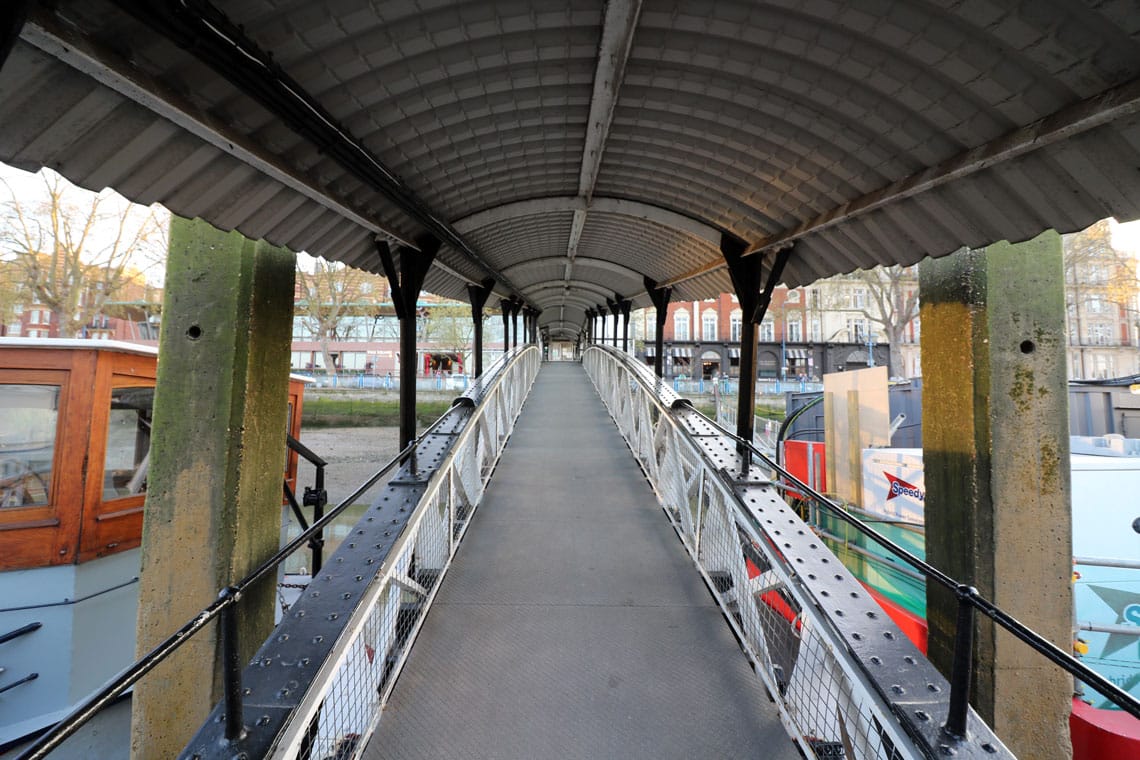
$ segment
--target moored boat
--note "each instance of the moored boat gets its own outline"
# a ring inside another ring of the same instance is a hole
[[[0,748],[49,725],[134,659],[141,540],[158,351],[147,346],[109,341],[0,338]],[[304,380],[294,377],[289,388],[288,431],[298,438]],[[295,491],[297,454],[289,450],[286,456],[286,480]]]

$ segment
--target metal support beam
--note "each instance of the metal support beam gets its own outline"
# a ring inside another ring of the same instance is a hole
[[[596,317],[596,312],[592,309],[587,309],[585,313],[585,322],[584,329],[586,342],[593,345],[594,339],[594,324]]]
[[[647,291],[655,307],[656,326],[655,335],[655,350],[654,369],[657,377],[663,377],[663,333],[667,318],[668,308],[672,293],[672,288],[660,286],[646,276],[644,282]]]
[[[488,278],[479,285],[468,284],[467,288],[472,311],[474,352],[474,377],[480,377],[483,373],[483,323],[484,319],[483,310],[486,302],[492,291],[494,284],[494,280]]]
[[[512,331],[512,348],[517,348],[518,344],[518,334],[519,328],[518,321],[518,317],[522,307],[522,302],[512,297],[510,304]]]
[[[608,307],[604,304],[597,307],[597,321],[600,332],[598,336],[597,343],[601,345],[604,345],[606,341],[606,315],[608,311]]]
[[[630,326],[629,321],[632,304],[632,300],[619,298],[618,303],[623,319],[622,346],[623,351],[628,353],[629,347],[629,340]]]
[[[743,315],[740,346],[740,376],[737,417],[737,436],[746,441],[753,441],[756,373],[755,363],[757,344],[756,325],[762,321],[771,300],[771,296],[791,252],[789,248],[778,254],[762,291],[760,285],[763,279],[763,257],[745,257],[746,243],[726,235],[721,240],[721,252],[725,260]]]
[[[641,0],[608,0],[605,7],[582,158],[577,199],[581,206],[575,209],[568,241],[564,280],[569,281],[572,277],[577,248],[586,223],[588,210],[593,194],[604,151],[641,7]]]
[[[415,439],[416,369],[416,303],[424,281],[441,244],[438,239],[429,235],[424,235],[417,239],[418,252],[413,248],[401,246],[398,275],[386,243],[378,245],[380,256],[392,293],[394,306],[400,326],[400,450],[404,449]]]
[[[612,344],[616,349],[618,345],[619,330],[618,327],[619,324],[618,319],[620,312],[620,308],[619,303],[621,299],[620,295],[616,294],[617,300],[607,298],[607,305],[613,320],[613,329]]]
[[[500,299],[500,308],[503,324],[503,350],[505,354],[510,348],[510,325],[511,303],[510,299]]]

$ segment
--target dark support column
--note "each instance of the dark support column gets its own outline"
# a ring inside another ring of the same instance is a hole
[[[606,341],[606,315],[609,308],[605,305],[599,305],[597,313],[598,315],[598,324],[600,331],[600,335],[596,342],[600,345],[604,345]]]
[[[509,299],[500,299],[500,306],[503,325],[503,348],[504,354],[508,352],[510,348],[510,324],[511,302]]]
[[[983,595],[1065,651],[1070,651],[1072,615],[1070,473],[1062,246],[1059,234],[1051,231],[1022,244],[996,243],[981,251],[967,251],[919,264],[922,334],[926,549],[928,561]],[[1052,759],[1070,757],[1069,723],[1072,678],[1011,637],[982,615],[974,616],[973,691],[970,702],[1017,756]],[[951,673],[957,604],[954,594],[931,582],[927,588],[930,659],[947,675]]]
[[[512,342],[512,348],[517,348],[518,344],[518,333],[519,329],[518,318],[522,306],[522,302],[513,298],[511,302]]]
[[[758,254],[745,257],[746,244],[725,234],[720,245],[743,315],[741,336],[740,377],[737,417],[737,436],[747,441],[752,441],[754,429],[757,336],[756,325],[762,321],[771,299],[772,294],[792,249],[784,249],[777,253],[762,293],[759,286],[763,278],[763,256]]]
[[[482,281],[479,285],[469,284],[467,288],[472,309],[474,353],[474,377],[480,377],[483,372],[483,308],[492,291],[494,280],[489,279]]]
[[[615,349],[618,345],[618,318],[620,311],[619,302],[622,296],[616,294],[618,300],[607,299],[607,305],[610,313],[613,319],[613,331],[612,344]]]
[[[9,0],[0,11],[0,69],[2,69],[5,61],[15,44],[24,25],[28,13],[32,5],[32,0]]]
[[[658,378],[663,377],[663,333],[667,318],[668,305],[671,298],[672,287],[659,288],[654,281],[645,276],[644,283],[647,291],[655,307],[656,324],[655,337],[655,356],[654,363],[655,373]]]
[[[594,340],[594,329],[595,313],[593,309],[586,309],[585,315],[586,319],[584,327],[584,339],[587,344],[592,344]]]
[[[144,654],[216,598],[219,590],[244,577],[276,551],[280,537],[280,513],[295,265],[292,252],[217,230],[205,222],[173,218],[165,283],[165,305],[161,333],[147,497],[144,519],[139,590],[137,652]],[[176,757],[222,695],[220,635],[213,633],[196,637],[136,685],[132,722],[133,757],[144,759]],[[246,663],[272,629],[275,598],[273,579],[246,591],[238,607],[239,658]]]
[[[416,303],[425,278],[441,245],[436,238],[426,235],[416,240],[419,250],[401,246],[398,279],[387,242],[378,243],[382,263],[392,291],[393,302],[400,325],[400,446],[401,450],[415,439],[416,369]]]
[[[622,299],[618,302],[622,314],[623,320],[622,350],[628,353],[629,347],[629,338],[630,328],[629,321],[632,305],[632,301],[628,299]]]

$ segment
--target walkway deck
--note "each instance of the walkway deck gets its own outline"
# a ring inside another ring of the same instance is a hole
[[[364,758],[689,758],[799,758],[766,695],[579,364],[545,364],[488,488]]]

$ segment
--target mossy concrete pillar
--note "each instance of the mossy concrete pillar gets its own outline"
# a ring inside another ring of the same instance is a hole
[[[276,551],[279,540],[294,283],[294,256],[291,252],[220,231],[203,222],[173,219],[161,331],[148,489],[144,518],[140,588],[138,651],[144,654],[215,599],[219,590],[244,576]],[[223,694],[219,671],[221,641],[213,624],[140,682],[133,696],[132,755],[135,759],[176,757]],[[275,589],[272,577],[239,601],[238,620],[243,663],[272,631]]]
[[[1060,235],[1050,231],[1023,244],[996,243],[983,251],[968,251],[920,264],[921,342],[927,560],[956,579],[979,588],[980,593],[1066,651],[1070,651],[1072,617],[1070,483],[1062,255]],[[972,705],[1018,757],[1068,758],[1071,752],[1068,729],[1072,678],[979,614],[976,619]],[[932,583],[927,584],[930,659],[948,676],[952,659],[956,605],[953,595]]]

